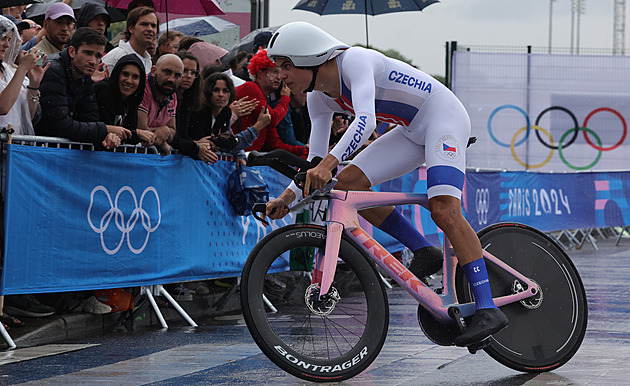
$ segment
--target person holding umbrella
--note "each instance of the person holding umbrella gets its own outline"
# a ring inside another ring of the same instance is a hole
[[[426,163],[429,206],[432,218],[449,238],[474,294],[476,310],[466,331],[454,340],[457,346],[466,346],[482,340],[508,326],[507,316],[494,305],[480,242],[461,210],[461,199],[466,167],[465,153],[471,130],[470,120],[464,106],[450,90],[430,76],[403,62],[389,58],[374,50],[348,46],[319,28],[304,21],[285,24],[275,32],[268,45],[268,55],[280,70],[280,77],[293,93],[308,93],[307,102],[312,125],[309,160],[317,156],[325,157],[316,167],[308,171],[304,185],[304,193],[323,187],[332,177],[331,170],[348,158],[367,141],[379,121],[397,124],[398,126],[377,139],[359,154],[338,175],[337,189],[368,191],[373,186],[403,175]],[[360,212],[363,218],[405,244],[415,254],[409,268],[419,279],[441,269],[441,258],[420,234],[393,206],[367,209]],[[288,207],[301,191],[293,182],[278,198],[267,203],[266,215],[275,220],[288,214]],[[328,152],[331,118],[335,112],[352,114],[356,117],[337,144]]]

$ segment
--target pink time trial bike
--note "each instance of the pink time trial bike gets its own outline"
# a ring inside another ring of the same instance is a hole
[[[365,370],[378,356],[388,332],[389,314],[387,293],[376,266],[381,268],[418,301],[418,320],[423,333],[438,345],[453,345],[454,340],[466,327],[466,321],[475,311],[473,294],[445,235],[444,240],[444,261],[441,287],[431,288],[413,274],[359,226],[357,211],[376,206],[412,204],[428,207],[427,194],[416,194],[334,190],[335,179],[291,208],[292,212],[318,200],[328,200],[325,226],[306,224],[288,225],[269,233],[252,250],[244,266],[241,283],[241,303],[246,323],[255,342],[266,356],[282,369],[299,378],[317,382],[339,381],[353,377]],[[509,317],[509,326],[482,342],[467,348],[473,353],[482,348],[494,359],[515,370],[526,372],[541,372],[553,370],[563,365],[576,353],[585,335],[587,323],[587,300],[580,276],[564,250],[545,234],[529,226],[516,223],[497,223],[477,232],[483,248],[495,304]],[[251,152],[248,165],[268,165],[291,178],[297,173],[293,167],[310,168],[312,164],[282,150],[263,154]],[[265,211],[265,205],[254,206],[254,214]],[[274,277],[283,279],[278,286]]]

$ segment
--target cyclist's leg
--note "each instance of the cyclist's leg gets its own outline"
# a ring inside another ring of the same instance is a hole
[[[422,146],[408,140],[401,132],[401,128],[397,127],[380,137],[357,155],[338,175],[338,183],[335,188],[343,190],[355,190],[366,191],[371,190],[371,186],[399,177],[415,169],[424,163],[424,150]],[[363,210],[358,213],[373,225],[378,227],[393,212],[394,206],[387,206]],[[396,165],[391,164],[395,153]],[[414,156],[399,156],[404,153]]]
[[[340,174],[338,188],[348,190],[369,190],[371,186],[399,177],[417,168],[424,163],[424,147],[408,139],[401,128],[397,127],[379,138],[355,157],[351,165],[345,168]],[[421,278],[435,273],[441,269],[443,262],[441,250],[431,245],[417,229],[392,206],[359,211],[359,213],[369,222],[401,242],[413,252],[414,257],[409,268],[417,277]],[[392,166],[392,155],[395,151],[396,157],[396,164]]]
[[[443,230],[452,244],[459,261],[469,282],[472,286],[477,310],[466,332],[456,339],[457,345],[467,345],[483,339],[507,325],[507,318],[494,304],[480,244],[475,232],[462,214],[461,205],[461,197],[465,176],[466,159],[465,155],[467,141],[470,134],[470,123],[466,111],[456,98],[449,93],[434,95],[431,99],[434,108],[424,113],[423,122],[426,128],[425,135],[427,170],[427,187],[432,218],[439,228]]]

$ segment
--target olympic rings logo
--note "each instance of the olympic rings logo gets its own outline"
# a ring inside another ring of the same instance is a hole
[[[161,213],[159,196],[155,188],[151,186],[146,188],[141,195],[139,203],[134,192],[131,187],[127,186],[122,187],[117,193],[113,202],[108,190],[103,186],[98,185],[92,190],[87,215],[90,226],[100,236],[102,248],[107,254],[112,255],[116,254],[120,250],[126,236],[129,249],[135,254],[140,254],[145,248],[149,239],[149,235],[159,227],[161,220]],[[97,192],[103,192],[107,198],[110,208],[103,216],[98,227],[94,225],[91,219],[92,209],[94,205],[94,197]],[[110,224],[113,217],[115,225],[121,233],[121,237],[114,249],[110,249],[106,246],[104,235]],[[147,233],[144,242],[141,247],[136,248],[132,245],[130,234],[140,218],[141,224]],[[148,213],[143,207],[147,193],[152,193],[156,199],[158,216],[157,221],[153,226],[151,223],[151,219]],[[124,192],[128,192],[131,196],[134,207],[128,219],[125,222],[125,216],[119,208],[119,199]]]
[[[499,145],[510,149],[512,155],[517,162],[524,167],[530,169],[540,168],[545,165],[551,160],[554,150],[557,150],[560,157],[564,164],[575,170],[585,170],[590,169],[599,162],[603,152],[613,150],[619,147],[625,140],[628,131],[627,124],[623,116],[617,111],[611,108],[605,107],[598,108],[590,112],[586,117],[580,127],[576,116],[568,109],[561,106],[556,106],[548,107],[539,114],[533,126],[528,115],[521,107],[507,104],[496,108],[492,112],[489,117],[487,125],[490,137]],[[603,112],[608,112],[614,114],[620,121],[623,127],[623,132],[618,142],[611,146],[604,147],[600,138],[594,131],[587,126],[589,121],[594,115]],[[496,138],[492,129],[492,122],[497,113],[506,109],[512,109],[517,111],[525,117],[526,125],[516,131],[510,143],[503,142]],[[563,151],[573,144],[577,138],[581,130],[586,141],[592,147],[599,152],[594,161],[585,166],[577,166],[570,163],[564,156]],[[524,143],[529,137],[532,128],[535,130],[536,136],[541,144],[549,149],[550,151],[546,159],[537,164],[529,164],[521,160],[516,153],[515,148]],[[539,126],[540,121],[545,114],[555,110],[567,113],[574,126],[563,133],[557,145],[555,145],[551,134],[545,129]],[[589,134],[594,138],[597,144],[593,143]],[[525,131],[523,138],[519,139],[517,138]],[[548,139],[544,139],[541,133]],[[565,144],[565,140],[570,137]]]
[[[487,224],[488,220],[488,214],[490,206],[490,196],[489,189],[485,188],[486,189],[476,189],[476,210],[478,218],[478,224],[483,225]]]

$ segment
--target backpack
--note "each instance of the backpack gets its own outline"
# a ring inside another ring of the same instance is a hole
[[[233,208],[236,215],[250,215],[253,205],[259,203],[266,203],[269,199],[269,191],[268,186],[264,180],[259,170],[246,166],[242,166],[231,173],[228,177],[228,190],[227,194],[229,202]]]

